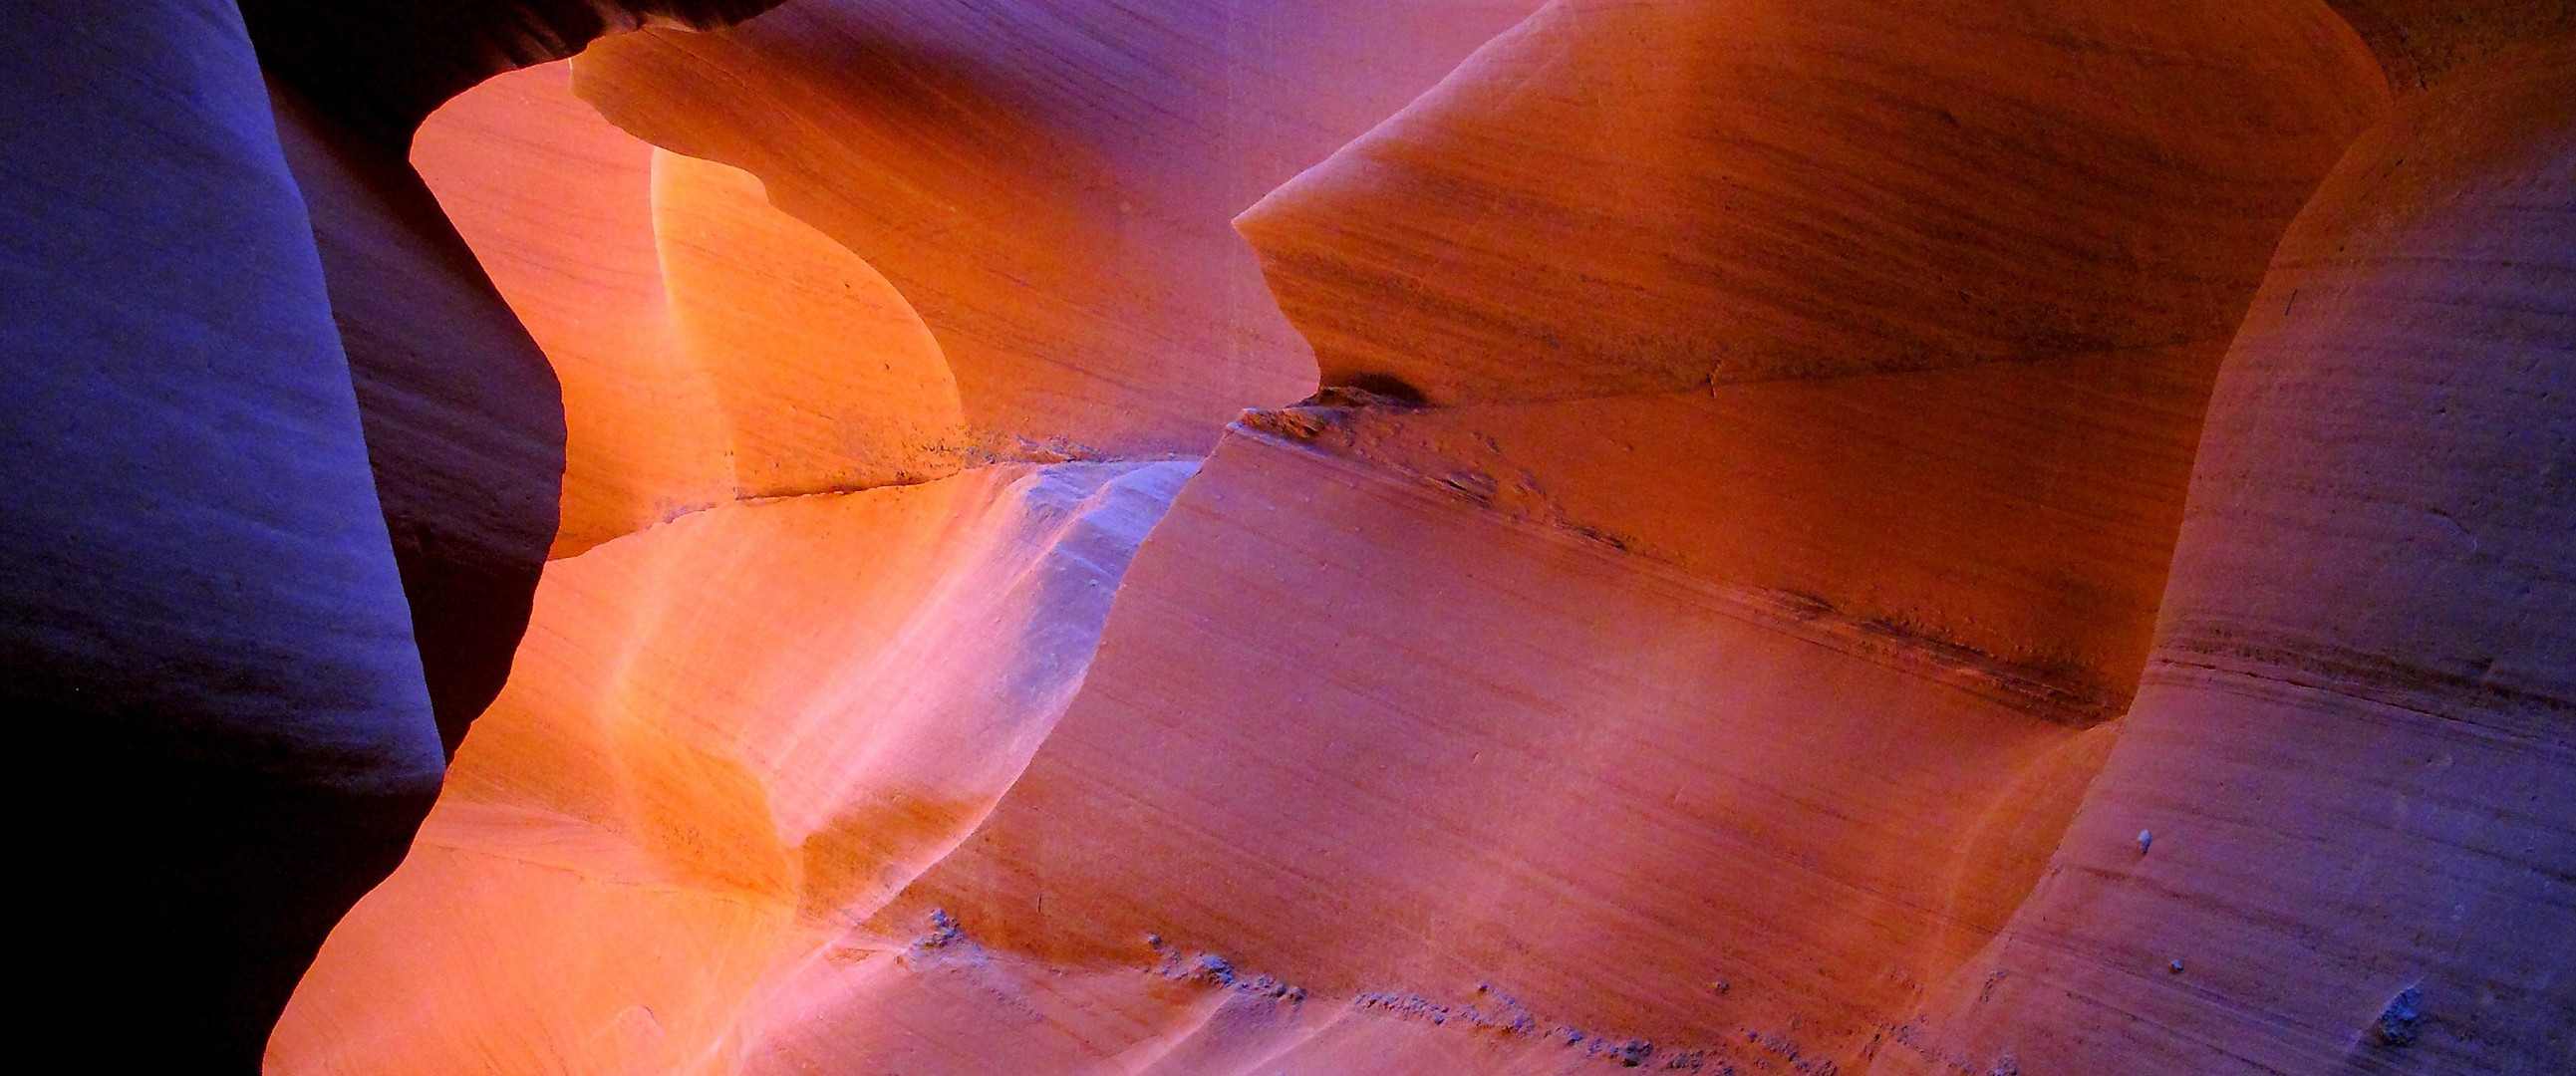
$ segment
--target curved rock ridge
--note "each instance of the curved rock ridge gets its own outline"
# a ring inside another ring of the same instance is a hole
[[[672,320],[653,226],[653,149],[605,123],[568,92],[569,67],[559,61],[497,76],[447,102],[424,122],[412,142],[410,161],[501,296],[541,349],[562,388],[566,437],[553,555],[570,555],[619,534],[730,499],[731,475],[713,387],[684,351]]]
[[[1289,316],[1314,346],[1327,385],[1392,376],[1437,404],[1677,391],[1752,379],[1903,370],[2223,342],[2242,313],[2281,229],[2354,133],[2385,107],[2383,81],[2359,39],[2321,3],[2087,4],[1559,0],[1484,47],[1433,91],[1266,198],[1238,220]]]
[[[335,931],[270,1044],[269,1072],[523,1070],[672,1071],[728,1055],[768,973],[809,960],[945,852],[1013,781],[1080,685],[1126,560],[1192,468],[1186,463],[991,466],[923,485],[725,505],[607,543],[549,568],[511,686],[475,728],[411,857]]]
[[[735,169],[660,151],[615,129],[571,94],[568,64],[554,63],[497,77],[449,102],[424,125],[411,156],[565,384],[568,440],[554,555],[570,555],[619,534],[733,499],[924,481],[994,454],[965,442],[956,385],[937,346],[905,300],[867,263],[769,204],[759,182]]]
[[[2576,978],[2575,804],[2576,654],[2576,406],[2576,261],[2576,47],[2454,75],[2411,97],[2353,147],[2291,228],[2220,376],[2147,681],[2117,747],[2039,888],[1990,951],[1966,966],[2004,976],[1989,998],[1955,981],[1875,1072],[1951,1072],[1950,1058],[2007,1049],[2030,1071],[2555,1073],[2576,1059]]]
[[[1535,0],[1487,0],[1434,4],[1238,2],[1140,7],[1097,0],[1025,10],[970,1],[799,0],[737,27],[703,34],[656,30],[603,42],[574,61],[579,92],[616,124],[676,153],[734,164],[762,177],[776,203],[868,260],[919,310],[955,373],[968,427],[976,437],[1082,456],[1200,455],[1241,407],[1286,405],[1315,387],[1308,349],[1280,314],[1229,220],[1269,190],[1423,92],[1477,45],[1532,10]]]
[[[437,104],[485,77],[568,54],[604,33],[654,22],[712,26],[764,10],[761,0],[492,0],[426,5],[251,0],[241,6],[265,71],[277,123],[332,290],[332,314],[342,340],[443,746],[452,753],[470,723],[502,688],[539,571],[559,529],[566,432],[558,382],[541,352],[403,157],[419,123]]]
[[[1772,593],[1774,601],[1860,624],[1906,651],[1944,650],[2018,684],[2020,698],[2082,724],[2121,713],[2146,658],[2217,354],[2206,346],[1928,371],[1728,384],[1701,392],[1423,408],[1338,392],[1323,405],[1255,415],[1248,423],[1338,456],[1399,473],[1447,495],[1665,563],[1696,577]]]

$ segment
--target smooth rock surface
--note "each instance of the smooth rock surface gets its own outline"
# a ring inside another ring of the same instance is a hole
[[[29,8],[0,97],[0,343],[21,391],[0,431],[0,684],[67,785],[33,812],[50,1015],[133,1024],[84,1063],[275,1072],[1240,1076],[1651,1071],[1726,1074],[2560,1073],[2576,1069],[2576,665],[2576,11],[2531,0],[1985,0],[791,1],[565,0],[320,4],[156,0],[119,9]]]
[[[567,442],[554,556],[570,555],[618,535],[729,500],[733,484],[726,434],[708,375],[686,355],[672,319],[653,219],[653,147],[607,123],[571,93],[569,64],[556,61],[497,76],[450,100],[424,122],[412,143],[411,162],[551,365],[562,387]]]
[[[2122,713],[2146,656],[2217,354],[2214,348],[2198,347],[1840,378],[1793,378],[1724,385],[1700,392],[1418,409],[1398,406],[1314,407],[1264,414],[1251,421],[1339,456],[1381,466],[1502,514],[1554,527],[1660,561],[1696,577],[1772,593],[1785,604],[1875,626],[1896,645],[1948,649],[2048,692],[2069,720],[2091,722]]]
[[[992,467],[923,485],[723,506],[605,544],[549,569],[511,687],[477,725],[411,858],[336,930],[281,1024],[268,1057],[268,1072],[449,1072],[480,1067],[612,1072],[725,1070],[744,1045],[739,1023],[780,1002],[764,984],[809,962],[970,829],[1014,779],[1081,683],[1126,559],[1191,469],[1188,463]]]
[[[575,60],[577,89],[613,122],[667,149],[744,168],[763,179],[776,203],[868,260],[918,309],[954,371],[970,432],[1001,450],[1125,456],[1204,452],[1239,408],[1288,404],[1314,389],[1310,352],[1278,310],[1229,220],[1256,199],[1428,88],[1473,48],[1537,6],[1530,0],[1413,4],[1224,2],[1157,6],[1088,2],[1026,10],[979,1],[800,0],[726,31],[701,34],[654,30],[609,41]]]
[[[1517,998],[1532,1026],[1482,1033],[1498,1048],[1534,1044],[1558,1026],[1750,1061],[1747,1032],[1779,1037],[1784,1049],[1849,1065],[1875,1032],[1986,940],[2032,880],[2112,730],[2079,731],[1870,649],[1851,636],[1550,529],[1517,525],[1401,479],[1253,435],[1224,441],[1136,559],[1083,693],[991,818],[888,908],[880,929],[901,930],[935,906],[954,913],[978,942],[1062,967],[1155,963],[1146,934],[1306,988],[1312,1005],[1371,1007],[1370,995],[1419,995],[1437,1006],[1480,1004],[1478,983]]]
[[[1261,201],[1239,220],[1286,312],[1314,346],[1326,385],[1391,378],[1436,404],[1678,391],[1743,380],[1915,369],[2223,342],[2242,313],[2281,229],[2352,135],[2385,105],[2381,77],[2358,38],[2321,3],[2089,4],[1558,0],[1484,47],[1431,92]]]
[[[0,356],[14,393],[0,428],[0,688],[41,788],[26,876],[34,881],[36,1015],[69,1026],[96,1026],[108,1013],[134,1033],[89,1049],[95,1064],[166,1071],[251,1072],[270,1023],[332,921],[394,864],[441,778],[440,746],[306,209],[285,160],[250,43],[230,3],[152,0],[127,4],[19,4],[0,55],[0,179],[12,193],[0,221]]]
[[[1985,1005],[1958,982],[1877,1071],[1945,1072],[1956,1054],[2013,1053],[2029,1071],[2558,1073],[2576,1058],[2576,896],[2567,867],[2576,861],[2576,668],[2576,395],[2576,108],[2576,52],[2455,75],[2410,99],[2357,143],[2290,230],[2219,379],[2147,681],[2116,750],[2045,879],[1990,953],[1969,964],[2007,974]],[[2381,1020],[2411,988],[2418,1022],[2392,1037]],[[2145,855],[2126,837],[2145,827],[2157,836]]]
[[[733,499],[921,482],[995,455],[963,431],[958,390],[942,352],[906,299],[866,262],[770,204],[760,181],[736,169],[661,151],[611,126],[571,94],[569,66],[559,62],[498,76],[444,106],[423,127],[412,157],[537,340],[565,385],[569,439],[554,554],[569,555],[621,534]]]

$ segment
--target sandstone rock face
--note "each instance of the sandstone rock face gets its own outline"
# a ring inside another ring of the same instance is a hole
[[[0,508],[0,685],[87,786],[39,866],[65,902],[64,996],[172,1030],[137,1049],[154,1069],[343,1073],[1254,1076],[1658,1071],[1730,1076],[2576,1072],[2576,539],[2576,13],[2550,3],[1608,0],[1065,0],[489,0],[441,5],[156,0],[107,12],[42,4],[21,22],[0,107],[0,167],[28,197],[0,218],[0,348],[19,369]]]
[[[569,433],[554,554],[570,555],[627,532],[733,499],[920,482],[982,457],[965,440],[956,383],[941,351],[907,301],[869,264],[768,203],[759,180],[725,166],[661,151],[611,126],[571,94],[568,65],[555,63],[495,78],[440,109],[416,139],[412,157],[542,348],[564,386]]]
[[[1728,582],[1776,590],[1921,639],[1995,658],[2096,716],[2122,709],[2144,659],[2210,376],[2281,228],[2350,137],[2386,98],[2367,54],[2331,12],[2307,5],[2111,7],[2074,11],[1988,6],[1557,3],[1496,39],[1425,97],[1263,200],[1239,220],[1290,314],[1316,343],[1324,378],[1443,406],[1326,435],[1335,452],[1382,458]]]
[[[2378,76],[2353,34],[2319,4],[2077,5],[1739,2],[1597,3],[1561,0],[1492,42],[1432,92],[1267,198],[1241,219],[1287,312],[1314,342],[1326,384],[1393,376],[1439,403],[1679,390],[1760,378],[1897,370],[2159,348],[2227,338],[2282,226],[2375,105]]]
[[[2424,0],[2329,0],[2333,7],[2362,35],[2379,58],[2393,89],[2402,94],[2425,89],[2455,73],[2476,72],[2498,52],[2526,47],[2546,49],[2576,36],[2576,8],[2549,0],[2482,0],[2472,3],[2443,3]]]
[[[607,42],[575,61],[578,90],[616,124],[677,152],[736,165],[762,177],[775,201],[869,261],[918,309],[954,371],[968,427],[996,452],[1144,455],[1204,451],[1239,408],[1291,403],[1315,386],[1306,346],[1279,312],[1228,221],[1252,201],[1433,84],[1468,51],[1536,6],[1528,0],[1426,5],[1247,3],[1174,5],[1152,12],[1105,1],[1023,13],[998,4],[800,0],[722,34],[649,31]]]
[[[154,1030],[114,1049],[116,1058],[150,1068],[250,1070],[269,1025],[333,919],[395,862],[440,779],[441,752],[314,239],[240,20],[229,4],[172,0],[131,4],[19,4],[0,88],[0,171],[14,195],[0,219],[0,351],[15,394],[0,436],[10,480],[0,498],[0,692],[31,742],[26,761],[74,798],[37,825],[39,890],[44,1011],[93,1025],[104,1009]]]
[[[412,143],[411,160],[494,284],[540,347],[562,387],[567,438],[554,555],[570,555],[622,533],[729,500],[731,477],[712,387],[680,347],[659,260],[653,221],[653,147],[609,125],[570,93],[568,64],[550,63],[492,78],[441,107],[422,125]],[[649,427],[630,420],[654,415]]]
[[[2564,50],[2454,78],[2414,97],[2355,144],[2290,230],[2219,379],[2148,678],[2115,752],[2040,887],[1993,950],[1967,966],[2000,977],[1989,998],[1954,982],[1941,1012],[1880,1066],[1892,1072],[1942,1072],[1951,1056],[2009,1049],[2029,1071],[2226,1072],[2552,1072],[2576,1056],[2565,1015],[2576,1011],[2576,905],[2565,876],[2576,849],[2569,748],[2576,712],[2576,545],[2576,417],[2566,393],[2576,346],[2576,53]]]
[[[488,74],[517,53],[459,50],[439,33],[387,33],[402,14],[378,5],[328,5],[299,18],[253,3],[274,78],[266,84],[241,12],[228,2],[32,6],[14,28],[2,163],[21,197],[7,213],[6,348],[20,393],[8,424],[10,595],[0,656],[13,713],[27,714],[39,751],[98,805],[45,835],[45,876],[72,879],[57,917],[89,948],[59,963],[64,996],[159,1029],[118,1052],[154,1069],[249,1071],[291,987],[332,921],[394,865],[439,786],[442,757],[504,681],[555,520],[564,435],[552,374],[397,150],[409,128],[383,121],[441,93],[430,69]],[[313,59],[346,59],[353,27],[419,63],[339,69],[351,81],[314,80]],[[428,22],[481,34],[516,15],[487,5],[429,13]]]
[[[270,1072],[520,1070],[699,1071],[739,1054],[744,1016],[780,1003],[764,985],[777,971],[827,959],[828,946],[971,830],[1018,774],[1079,687],[1126,560],[1192,468],[1185,463],[989,467],[931,484],[726,506],[607,544],[550,569],[510,688],[478,724],[411,858],[341,926],[270,1047]]]

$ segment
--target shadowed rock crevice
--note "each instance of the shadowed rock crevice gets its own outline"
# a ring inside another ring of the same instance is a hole
[[[314,102],[321,112],[359,135],[398,152],[409,145],[414,131],[441,103],[496,74],[570,56],[604,35],[658,23],[705,27],[739,21],[776,6],[779,0],[446,0],[434,3],[378,0],[241,0],[239,5],[264,69]]]

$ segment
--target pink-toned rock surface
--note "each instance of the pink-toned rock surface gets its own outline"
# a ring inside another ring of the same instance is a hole
[[[1708,1072],[2552,1071],[2569,1057],[2564,983],[2565,894],[2566,488],[2563,150],[2570,127],[2527,28],[2396,39],[2314,4],[2071,9],[1556,3],[1508,30],[1372,130],[1362,119],[1238,222],[1333,389],[1235,424],[1153,528],[1061,637],[1033,641],[1015,565],[1074,547],[1020,534],[997,467],[912,486],[717,508],[556,561],[514,689],[477,731],[416,856],[333,937],[271,1050],[277,1072],[531,1068],[759,1073],[1569,1073],[1624,1066]],[[1175,18],[1161,37],[1105,12],[936,7],[907,22],[858,3],[799,3],[726,33],[635,35],[575,60],[575,90],[645,139],[746,168],[784,208],[881,270],[950,371],[963,433],[1125,454],[1188,448],[1215,409],[1277,402],[1239,363],[1256,318],[1205,300],[1245,248],[1183,241],[1265,138],[1282,39]],[[620,172],[627,206],[648,172],[660,309],[686,308],[674,239],[684,174],[748,195],[742,174],[670,154]],[[711,287],[709,313],[785,330],[701,368],[713,379],[805,353],[828,303]],[[1222,122],[1154,72],[1233,71]],[[535,251],[577,252],[498,214],[480,248]],[[509,185],[459,172],[458,206],[507,203]],[[2394,106],[2381,66],[2436,54]],[[755,424],[815,461],[796,415],[773,415]],[[1219,41],[1200,53],[1102,50],[1105,41]],[[1144,222],[1091,243],[1109,196]],[[1132,343],[1156,332],[1202,353],[1187,364]],[[1030,704],[1011,662],[1054,661]],[[1148,318],[1132,290],[1179,282]]]
[[[1137,559],[1082,695],[991,819],[890,909],[901,924],[944,906],[980,941],[1066,965],[1149,960],[1147,932],[1305,987],[1315,1003],[1342,1006],[1364,993],[1419,994],[1443,1005],[1475,1002],[1479,982],[1514,995],[1537,1023],[1502,1040],[1537,1039],[1558,1026],[1747,1058],[1746,1030],[1783,1037],[1803,1053],[1844,1060],[1997,927],[2034,876],[2104,738],[2043,718],[1972,676],[1880,650],[1868,632],[1696,582],[1591,541],[1501,523],[1466,500],[1248,435],[1224,442]]]
[[[1840,378],[1791,378],[1723,385],[1699,392],[1417,409],[1389,406],[1300,408],[1261,417],[1257,424],[1336,455],[1392,469],[1508,516],[1568,530],[1724,584],[1772,592],[1780,600],[1872,624],[1891,636],[1961,652],[2051,696],[2050,704],[2084,721],[2118,714],[2145,658],[2216,355],[2197,347]]]
[[[1970,965],[2001,977],[1987,1004],[1959,982],[1884,1071],[1941,1072],[1956,1053],[2014,1052],[2029,1072],[2561,1072],[2576,1056],[2576,902],[2567,867],[2576,860],[2575,772],[2576,655],[2576,419],[2568,389],[2576,332],[2576,53],[2564,49],[2454,77],[2416,96],[2358,141],[2289,231],[2219,380],[2147,681],[2116,750],[2040,888],[1993,950]]]

